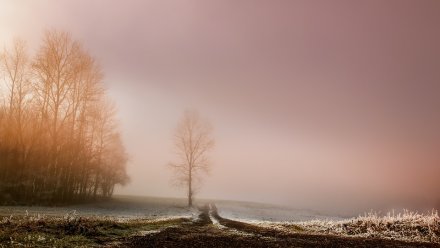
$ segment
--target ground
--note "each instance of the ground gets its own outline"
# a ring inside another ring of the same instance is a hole
[[[148,235],[130,237],[117,247],[223,247],[227,248],[236,247],[438,247],[434,244],[415,242],[406,242],[374,238],[360,238],[344,237],[329,235],[319,235],[307,234],[300,227],[294,232],[287,232],[223,218],[219,216],[214,205],[210,204],[201,209],[201,213],[199,217],[196,221],[182,223],[180,226],[170,227],[165,229],[160,232],[147,234]]]
[[[219,211],[214,203],[199,201],[199,209],[184,207],[184,200],[178,199],[136,198],[119,197],[111,202],[60,208],[33,208],[27,207],[28,211],[24,213],[26,207],[0,207],[0,215],[3,215],[0,224],[0,247],[229,247],[381,247],[439,247],[439,243],[431,242],[408,242],[376,237],[362,237],[313,232],[305,226],[291,222],[287,225],[263,225],[257,222],[243,221],[237,218],[231,219],[227,213],[233,213],[234,209],[227,206],[240,205],[239,212],[247,208],[253,209],[250,214],[245,215],[245,219],[257,212],[263,212],[275,207],[248,203],[234,203],[222,202],[218,204]],[[278,218],[280,214],[275,213],[273,217],[266,217],[262,218]],[[227,211],[220,211],[223,206]],[[301,214],[294,218],[302,218]],[[75,213],[72,209],[78,209]]]

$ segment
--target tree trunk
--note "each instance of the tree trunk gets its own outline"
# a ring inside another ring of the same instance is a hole
[[[190,169],[189,174],[188,189],[188,207],[192,207],[192,174]]]

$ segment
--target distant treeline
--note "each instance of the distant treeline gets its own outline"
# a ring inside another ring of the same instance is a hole
[[[112,196],[115,184],[123,184],[127,182],[126,166],[127,158],[115,121],[115,112],[113,106],[106,97],[101,69],[90,55],[75,41],[67,33],[55,31],[47,31],[44,36],[41,46],[32,58],[28,55],[24,41],[15,40],[14,45],[1,51],[0,70],[0,204],[62,204]]]

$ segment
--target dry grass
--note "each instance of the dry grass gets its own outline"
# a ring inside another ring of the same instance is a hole
[[[408,241],[416,241],[440,243],[440,219],[437,211],[432,211],[428,213],[422,214],[405,210],[400,213],[390,212],[385,215],[381,215],[375,212],[370,212],[356,218],[339,221],[326,221],[318,220],[296,223],[295,226],[298,225],[312,232],[316,232],[324,234],[331,234],[364,237],[374,237]],[[289,228],[290,224],[283,224],[283,228]]]
[[[101,246],[107,243],[114,242],[137,234],[142,231],[156,230],[179,224],[187,220],[182,218],[156,219],[130,219],[106,217],[81,217],[74,212],[61,216],[30,215],[29,214],[23,215],[3,217],[0,221],[0,247],[96,247]]]

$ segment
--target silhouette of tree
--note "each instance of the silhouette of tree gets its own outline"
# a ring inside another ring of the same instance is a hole
[[[212,127],[209,122],[202,120],[196,111],[185,111],[183,116],[175,130],[174,141],[175,150],[178,157],[178,162],[168,164],[173,170],[175,174],[175,178],[177,183],[182,186],[186,186],[187,190],[188,206],[191,207],[193,203],[193,199],[195,191],[195,183],[196,179],[201,179],[200,177],[202,173],[207,173],[210,168],[210,162],[207,156],[209,151],[214,148],[214,140],[212,136]]]

